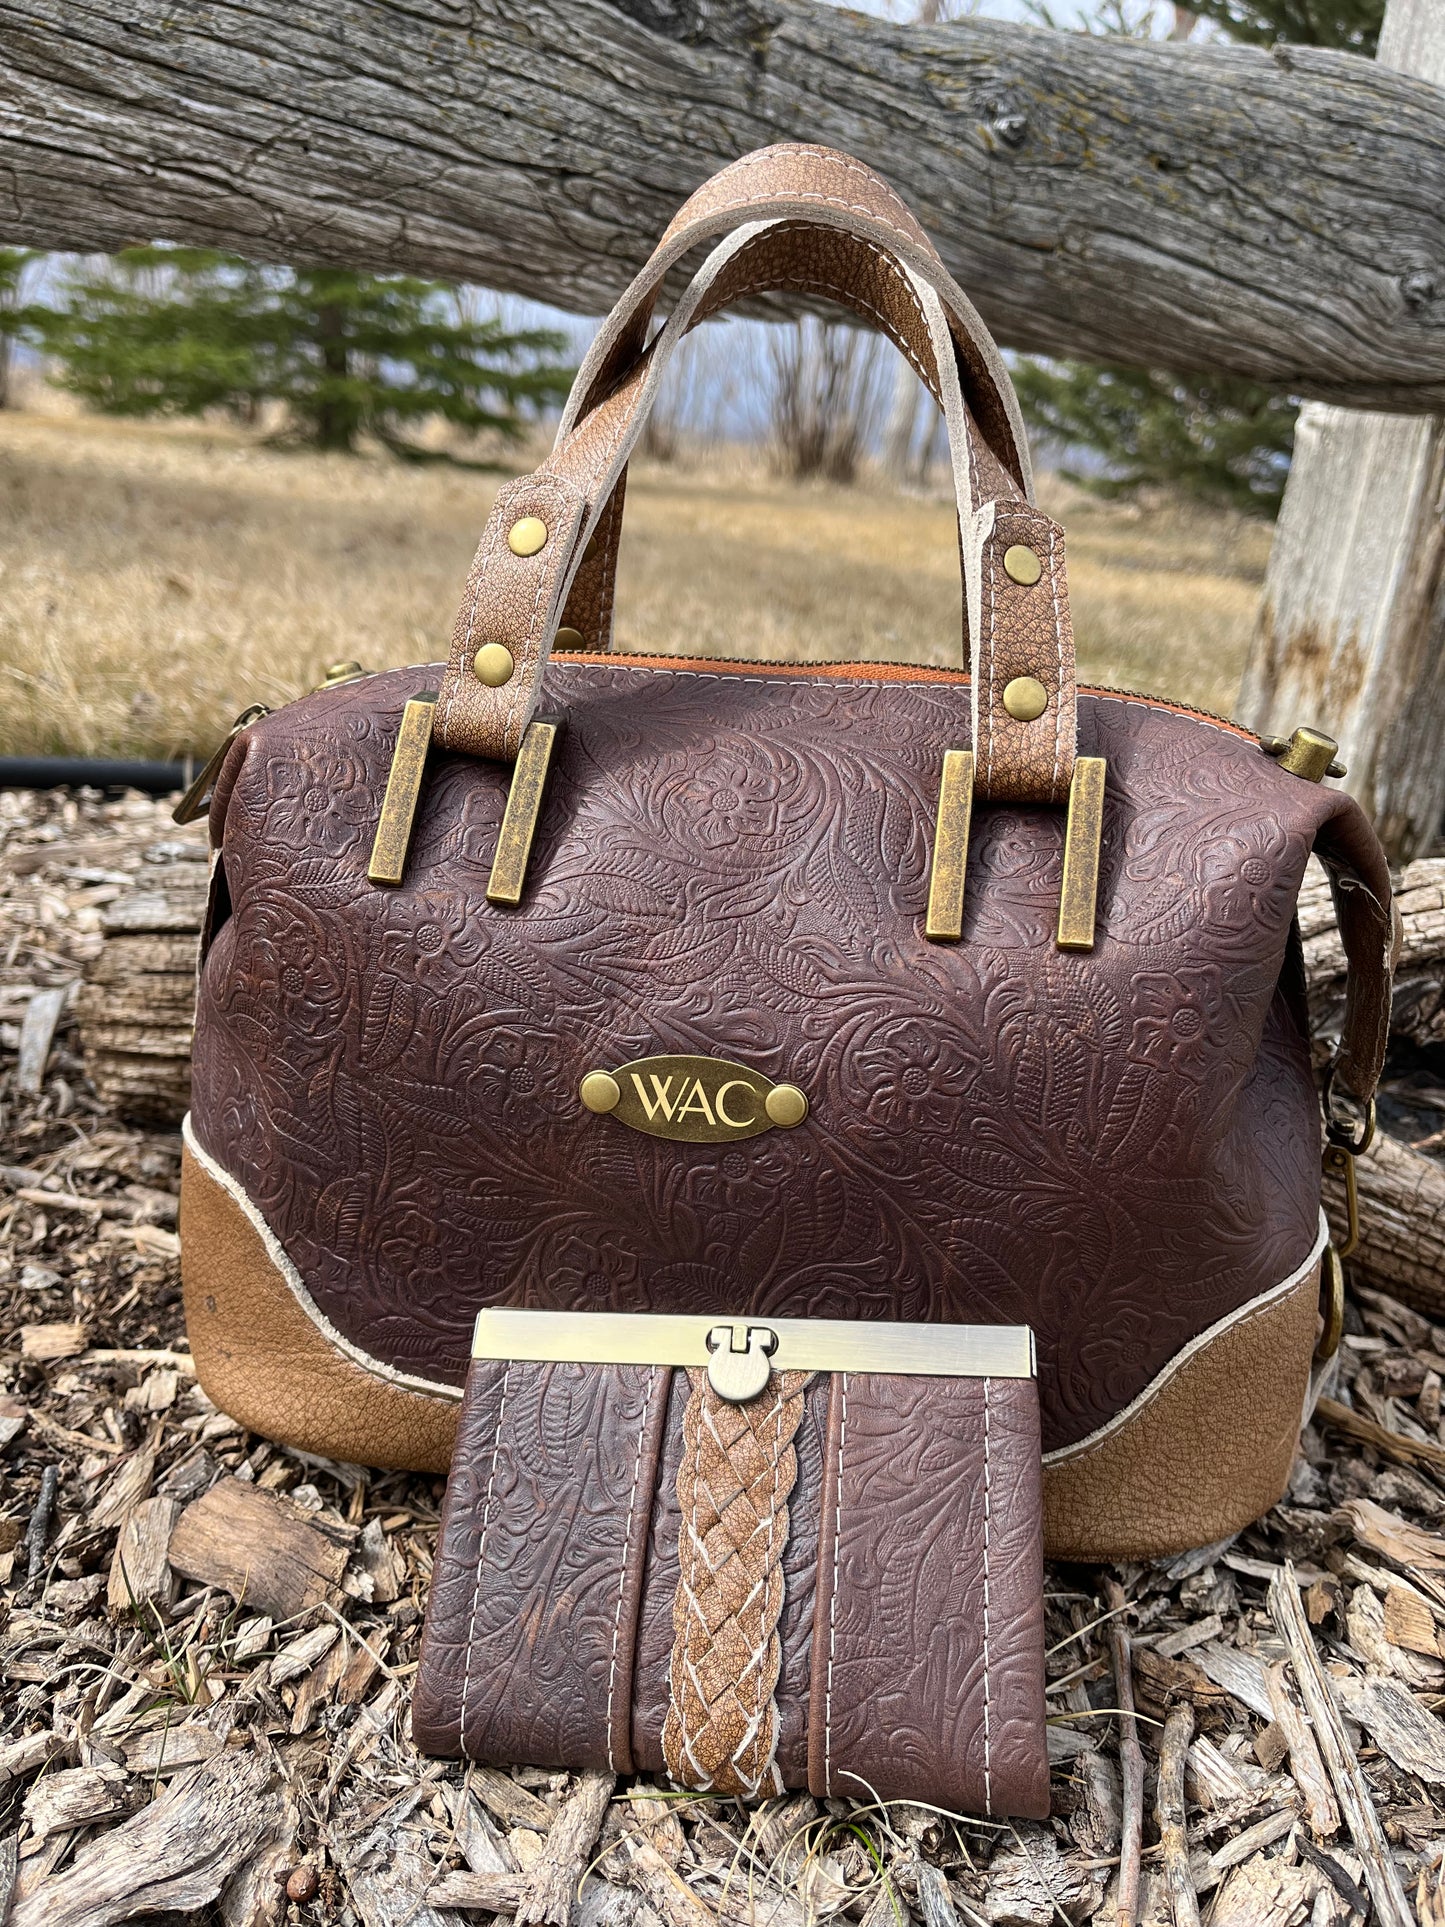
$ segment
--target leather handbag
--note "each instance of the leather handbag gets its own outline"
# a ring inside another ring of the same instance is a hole
[[[423,1750],[486,1762],[657,1774],[697,1791],[749,1798],[805,1787],[815,1794],[924,1801],[958,1811],[1043,1818],[1048,1814],[1038,1408],[1030,1333],[1014,1328],[500,1310],[481,1313],[447,1493],[412,1709],[412,1733]]]
[[[466,584],[448,663],[341,681],[240,727],[213,774],[211,907],[203,942],[182,1212],[187,1322],[203,1386],[250,1427],[331,1457],[440,1471],[449,1464],[476,1315],[485,1307],[1031,1326],[1037,1341],[1046,1548],[1056,1557],[1143,1557],[1221,1538],[1273,1504],[1287,1481],[1321,1328],[1341,1289],[1321,1207],[1322,1096],[1313,1070],[1294,902],[1312,851],[1329,870],[1349,965],[1347,1012],[1325,1095],[1330,1153],[1346,1161],[1364,1140],[1386,1041],[1395,929],[1386,861],[1358,804],[1326,783],[1327,738],[1268,745],[1238,725],[1158,698],[1077,685],[1063,531],[1035,502],[1018,406],[997,349],[912,215],[872,171],[822,148],[784,145],[744,157],[697,190],[594,340],[546,462],[500,490]],[[725,304],[775,290],[841,303],[886,332],[935,395],[949,428],[963,565],[963,651],[952,667],[688,660],[611,650],[613,584],[627,464],[677,342]],[[711,249],[654,328],[664,278],[706,243]]]

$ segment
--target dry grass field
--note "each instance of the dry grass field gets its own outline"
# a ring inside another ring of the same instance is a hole
[[[224,428],[120,423],[71,413],[0,413],[0,679],[0,753],[175,755],[208,750],[238,709],[253,701],[282,702],[313,684],[327,661],[351,656],[374,668],[443,657],[466,566],[501,477],[457,468],[277,452]],[[631,479],[618,608],[618,638],[629,648],[687,654],[944,662],[958,658],[957,560],[950,504],[873,487],[800,489],[772,479],[758,461],[732,454],[713,464],[642,468]],[[1226,713],[1233,704],[1268,549],[1268,528],[1200,510],[1114,508],[1045,480],[1044,497],[1068,528],[1081,675],[1098,683],[1163,692]]]

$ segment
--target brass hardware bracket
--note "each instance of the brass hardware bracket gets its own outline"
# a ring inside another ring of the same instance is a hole
[[[1078,757],[1075,762],[1068,803],[1056,942],[1061,950],[1087,951],[1093,949],[1107,769],[1106,758]],[[927,941],[956,942],[961,939],[976,762],[972,751],[949,750],[945,753],[940,785],[924,931]]]
[[[1094,946],[1098,879],[1102,840],[1107,761],[1099,757],[1076,757],[1072,776],[1067,816],[1060,901],[1056,942],[1060,950],[1089,951]]]
[[[423,691],[407,701],[400,726],[367,871],[372,884],[399,885],[404,875],[434,719],[437,692]]]
[[[956,942],[961,938],[967,860],[971,821],[975,762],[972,751],[949,750],[945,752],[940,785],[925,928],[926,939],[936,942]]]
[[[370,882],[395,886],[403,880],[433,727],[438,692],[422,691],[407,702],[398,734],[368,868]],[[520,901],[551,759],[562,725],[555,721],[534,721],[527,730],[515,765],[486,894],[492,903],[515,905]]]
[[[249,706],[241,712],[220,744],[196,776],[172,812],[172,820],[178,825],[185,825],[199,818],[204,812],[212,789],[228,751],[236,738],[246,727],[270,713],[268,705],[257,703]]]
[[[561,729],[560,721],[536,719],[527,727],[517,758],[486,892],[488,902],[514,906],[521,901],[532,846],[540,815],[550,764]]]
[[[373,673],[354,660],[336,661],[327,666],[323,674],[323,680],[313,688],[312,693],[338,688],[356,681],[369,678]]]
[[[1277,737],[1261,737],[1261,749],[1268,755],[1277,759],[1281,768],[1308,781],[1318,783],[1326,777],[1341,778],[1347,774],[1347,767],[1337,759],[1338,742],[1327,734],[1309,726],[1296,727],[1288,739]]]

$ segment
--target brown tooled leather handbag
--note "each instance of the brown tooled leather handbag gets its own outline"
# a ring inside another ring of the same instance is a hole
[[[1058,1557],[1146,1556],[1221,1537],[1273,1503],[1288,1476],[1320,1328],[1321,1276],[1339,1290],[1321,1206],[1321,1125],[1293,906],[1311,850],[1329,868],[1350,966],[1348,1004],[1327,1107],[1341,1153],[1362,1136],[1386,1041],[1393,934],[1389,876],[1371,827],[1303,737],[1281,758],[1237,725],[1159,699],[1076,686],[1062,530],[1033,503],[1024,435],[1006,371],[982,324],[909,212],[869,169],[818,147],[782,146],[744,157],[694,194],[595,340],[546,463],[500,491],[467,584],[448,663],[331,686],[239,729],[213,784],[213,903],[204,942],[182,1208],[187,1319],[201,1381],[219,1404],[255,1429],[336,1458],[438,1470],[449,1464],[476,1314],[484,1307],[1026,1325],[1037,1335],[1046,1547]],[[952,437],[966,609],[966,659],[953,668],[699,661],[610,654],[612,590],[627,461],[679,337],[730,301],[777,288],[836,299],[882,327],[936,395]],[[704,241],[715,246],[651,341],[648,326],[665,273]]]

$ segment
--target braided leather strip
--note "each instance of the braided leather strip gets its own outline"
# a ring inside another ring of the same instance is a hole
[[[784,1791],[775,1759],[778,1725],[775,1692],[782,1662],[778,1625],[784,1594],[782,1558],[789,1530],[788,1503],[798,1471],[793,1440],[804,1412],[803,1393],[811,1372],[778,1373],[758,1398],[739,1406],[718,1398],[703,1370],[690,1370],[677,1489],[681,1517],[680,1573],[674,1599],[669,1705],[663,1728],[663,1753],[673,1782],[696,1789],[746,1797]]]

